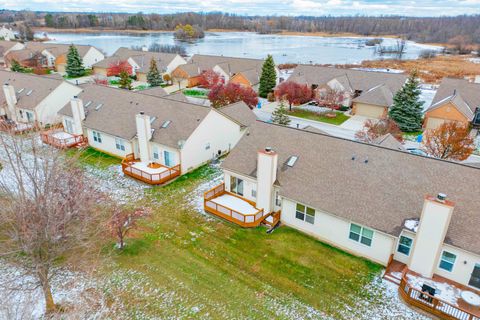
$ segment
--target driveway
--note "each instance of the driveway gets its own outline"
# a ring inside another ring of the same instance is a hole
[[[338,127],[340,127],[344,129],[354,131],[356,132],[362,130],[366,121],[369,120],[379,120],[377,119],[371,118],[363,116],[357,115],[355,115],[343,123]]]

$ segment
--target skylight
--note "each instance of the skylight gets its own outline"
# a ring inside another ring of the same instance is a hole
[[[104,105],[102,103],[98,104],[95,108],[95,110],[99,111],[98,110]]]
[[[287,164],[287,166],[292,167],[294,166],[298,158],[297,156],[291,156],[288,161]]]
[[[33,90],[29,90],[26,94],[28,96],[32,94]]]
[[[156,117],[151,117],[150,120],[151,125],[156,119]]]
[[[88,101],[85,105],[85,107],[87,107],[91,105],[92,103],[92,101]]]
[[[166,128],[170,125],[171,121],[169,120],[165,121],[162,125],[161,128]]]
[[[25,89],[26,88],[22,88],[16,92],[19,94],[22,93]]]

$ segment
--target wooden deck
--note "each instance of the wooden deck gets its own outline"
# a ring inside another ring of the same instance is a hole
[[[0,119],[0,131],[1,131],[13,134],[23,134],[37,129],[38,128],[36,123],[16,123],[10,120],[2,119]]]
[[[60,149],[64,149],[74,147],[81,145],[87,145],[87,139],[82,135],[75,135],[66,133],[61,129],[52,129],[50,130],[44,131],[39,134],[43,143],[48,144]]]
[[[430,313],[442,319],[449,320],[480,320],[480,307],[471,305],[467,303],[462,299],[458,297],[457,305],[444,301],[437,297],[421,291],[411,285],[408,280],[407,275],[420,276],[409,270],[406,265],[393,259],[389,264],[385,272],[384,278],[395,283],[400,273],[399,294],[403,299],[408,304]],[[474,289],[437,275],[433,275],[432,281],[440,283],[446,283],[462,291],[470,291],[480,295],[480,291]]]
[[[134,163],[139,162],[139,160],[134,158],[134,154],[128,154],[122,161],[122,170],[124,174],[139,180],[148,184],[155,185],[160,185],[165,183],[181,175],[181,166],[177,165],[173,167],[168,167],[158,164],[158,166],[164,168],[163,172],[155,173],[150,173],[140,169],[133,167]]]
[[[229,221],[246,228],[256,227],[263,223],[273,227],[280,222],[281,211],[264,214],[263,209],[257,209],[257,211],[253,213],[245,213],[238,209],[234,209],[227,206],[216,203],[214,199],[226,194],[236,197],[248,203],[256,209],[256,203],[230,192],[225,190],[225,186],[223,183],[204,193],[204,210],[210,213]]]

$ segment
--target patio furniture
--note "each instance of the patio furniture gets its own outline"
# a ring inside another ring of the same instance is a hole
[[[463,291],[461,294],[461,298],[467,303],[474,306],[480,306],[480,296],[477,294],[473,292],[469,291]]]

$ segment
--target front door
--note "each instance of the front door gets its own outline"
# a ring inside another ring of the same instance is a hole
[[[165,164],[167,167],[171,167],[172,165],[172,161],[173,163],[171,153],[167,151],[164,151],[164,160]]]
[[[470,286],[480,289],[480,264],[476,264],[471,275],[471,277],[469,283]]]

